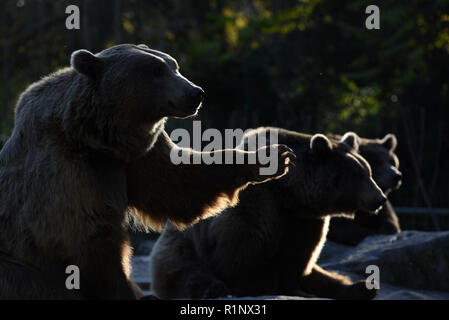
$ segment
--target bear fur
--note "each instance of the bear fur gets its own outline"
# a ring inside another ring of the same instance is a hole
[[[127,233],[129,221],[145,229],[159,227],[167,220],[180,227],[235,203],[239,191],[250,183],[262,182],[286,174],[290,152],[284,147],[276,148],[280,165],[274,176],[259,176],[258,164],[213,166],[195,165],[172,166],[169,155],[171,150],[176,147],[163,130],[166,117],[185,118],[196,113],[201,103],[203,90],[182,76],[175,60],[167,54],[151,49],[144,45],[125,44],[112,47],[97,54],[84,50],[73,52],[70,67],[61,70],[31,85],[20,97],[16,107],[14,131],[0,153],[0,299],[135,299],[141,296],[139,288],[129,280],[131,251]],[[66,268],[70,265],[78,266],[80,273],[80,290],[66,289]],[[243,152],[236,149],[216,152]]]
[[[328,239],[338,243],[354,246],[361,242],[367,236],[378,234],[395,234],[401,231],[399,220],[389,200],[388,201],[376,215],[373,215],[368,212],[361,211],[356,214],[354,220],[347,219],[340,217],[336,217],[331,220],[328,236]],[[359,154],[367,160],[372,168],[373,178],[384,193],[387,196],[401,185],[402,175],[399,169],[399,160],[395,152],[397,141],[396,137],[392,134],[388,134],[382,139],[370,139],[357,137],[357,142],[359,145]],[[340,136],[334,135],[329,137],[339,140]]]
[[[301,295],[305,292],[309,295],[340,299],[371,299],[377,294],[377,290],[367,290],[364,281],[353,283],[347,277],[321,269],[316,263],[326,238],[330,216],[338,214],[351,215],[361,209],[374,211],[387,200],[372,178],[369,164],[354,150],[356,138],[352,135],[345,136],[341,142],[333,142],[320,134],[312,136],[276,128],[260,128],[246,134],[244,142],[252,135],[264,134],[271,130],[277,131],[279,143],[287,145],[292,148],[297,157],[288,175],[278,180],[255,186],[251,186],[241,192],[239,203],[236,207],[226,209],[219,215],[201,222],[181,232],[168,223],[153,249],[151,256],[152,290],[159,298],[210,298],[224,296]]]

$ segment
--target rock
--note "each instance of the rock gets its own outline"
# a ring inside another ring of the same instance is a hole
[[[423,290],[413,289],[389,284],[381,280],[379,293],[375,300],[449,300],[449,293],[439,291]],[[366,279],[367,275],[363,273],[363,275],[340,270],[332,269],[327,269],[329,270],[336,271],[344,275],[350,277],[351,281],[356,281]]]
[[[405,300],[440,299],[449,300],[449,232],[429,232],[405,231],[399,234],[374,236],[367,238],[356,247],[343,246],[329,241],[325,245],[318,264],[328,270],[333,270],[348,276],[355,281],[368,277],[365,272],[367,265],[378,265],[380,272],[380,292],[376,299],[387,300]],[[140,285],[145,294],[151,294],[150,287],[150,263],[149,254],[132,257],[133,269],[131,279]],[[281,296],[264,296],[258,297],[230,298],[232,299],[283,300],[308,300],[312,298]]]
[[[132,272],[130,277],[132,281],[138,284],[141,289],[143,290],[145,295],[150,294],[151,285],[150,270],[150,258],[148,254],[144,256],[132,256]]]
[[[137,244],[134,249],[134,254],[137,255],[141,256],[148,255],[150,254],[155,242],[154,240],[140,240]]]
[[[336,261],[340,261],[340,260],[347,252],[353,248],[353,247],[340,244],[330,241],[326,241],[325,246],[324,246],[319,258],[318,264],[320,265],[324,262]]]
[[[349,248],[345,253],[339,246],[337,250],[333,250],[336,244],[326,244],[326,252],[318,264],[327,269],[340,270],[361,274],[365,274],[366,266],[371,265],[377,265],[380,270],[381,285],[385,282],[409,288],[420,289],[449,291],[449,232],[428,232],[406,231],[399,234],[368,237],[355,248]]]

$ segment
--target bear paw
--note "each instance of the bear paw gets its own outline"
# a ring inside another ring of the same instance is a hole
[[[285,145],[280,145],[276,144],[276,145],[265,146],[260,148],[256,151],[253,151],[257,158],[259,164],[251,166],[252,170],[252,176],[251,183],[255,184],[258,183],[263,183],[272,179],[276,179],[280,178],[286,174],[291,166],[295,166],[293,162],[292,163],[292,158],[297,158],[293,152],[290,148]],[[260,160],[262,157],[269,158],[270,163],[264,164],[260,164]],[[272,163],[272,161],[276,161],[276,163]],[[276,157],[271,155],[276,154]]]

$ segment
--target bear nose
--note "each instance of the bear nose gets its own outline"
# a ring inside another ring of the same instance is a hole
[[[196,87],[191,90],[190,91],[190,96],[193,98],[198,98],[202,99],[204,95],[204,90],[199,87]]]
[[[204,96],[205,93],[203,89],[199,87],[196,87],[192,89],[190,93],[191,97],[193,98],[202,100]]]

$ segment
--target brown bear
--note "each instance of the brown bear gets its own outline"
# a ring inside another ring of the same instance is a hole
[[[336,217],[332,219],[329,228],[328,239],[338,243],[354,246],[361,242],[367,236],[378,234],[395,234],[401,231],[399,220],[390,202],[389,200],[375,216],[368,212],[361,211],[356,214],[353,220],[348,219],[341,217]],[[401,185],[402,175],[399,169],[399,161],[395,151],[397,144],[397,140],[394,134],[388,134],[382,139],[369,139],[357,137],[357,142],[359,145],[359,154],[367,160],[372,169],[373,178],[387,197],[391,191],[397,189]],[[339,135],[330,135],[329,137],[337,140],[341,138]]]
[[[151,266],[152,290],[159,298],[208,298],[224,296],[299,295],[305,292],[314,296],[341,299],[372,299],[378,291],[367,289],[365,281],[353,283],[344,276],[321,269],[316,263],[325,240],[330,216],[342,214],[350,215],[361,210],[376,211],[387,199],[372,178],[369,164],[354,150],[356,137],[350,133],[337,143],[320,134],[312,136],[276,128],[260,128],[245,135],[244,145],[253,135],[261,135],[273,130],[278,133],[278,141],[292,148],[297,157],[288,175],[280,179],[256,186],[251,186],[241,192],[239,204],[235,207],[227,209],[218,216],[203,221],[181,232],[168,223],[151,252]]]
[[[286,146],[270,147],[270,151],[276,151],[279,163],[278,171],[270,176],[259,175],[259,164],[233,165],[173,165],[170,160],[170,152],[175,146],[163,130],[166,117],[184,118],[196,113],[202,101],[204,91],[181,75],[176,60],[166,54],[141,45],[124,44],[115,46],[95,54],[83,49],[72,53],[71,67],[61,70],[31,85],[20,97],[16,107],[14,131],[0,153],[0,299],[135,299],[141,295],[140,289],[129,280],[131,251],[126,230],[129,220],[145,228],[158,227],[168,220],[181,227],[236,202],[238,192],[250,183],[262,182],[286,174],[290,154]],[[78,267],[80,279],[79,288],[66,287],[67,267],[72,265]],[[222,154],[251,153],[238,150],[216,151]]]

